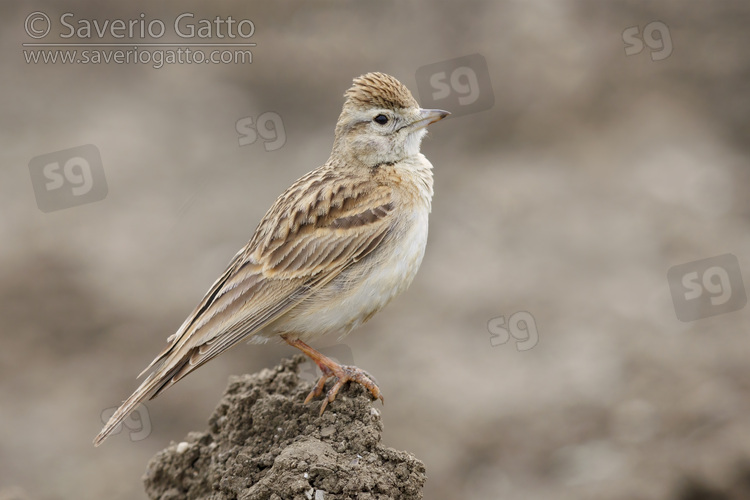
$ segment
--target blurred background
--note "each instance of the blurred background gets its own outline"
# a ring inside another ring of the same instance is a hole
[[[2,3],[1,11],[0,288],[0,499],[145,499],[140,477],[155,452],[204,427],[231,374],[253,373],[296,352],[285,345],[240,345],[144,406],[98,450],[91,443],[105,416],[137,387],[136,375],[154,358],[251,233],[271,203],[293,180],[327,160],[343,97],[353,78],[368,71],[387,71],[408,86],[422,105],[453,110],[453,116],[433,126],[421,149],[435,166],[435,193],[427,254],[413,286],[373,320],[332,348],[375,375],[388,402],[383,409],[384,444],[413,453],[427,464],[426,499],[651,499],[750,498],[750,316],[744,287],[750,277],[750,5],[740,1],[529,1],[444,2],[122,3],[70,2]],[[224,63],[188,62],[183,46],[210,54],[200,43],[255,43],[253,47],[221,47]],[[91,51],[85,64],[50,60],[67,50]],[[28,43],[121,43],[120,47],[39,47]],[[157,64],[158,53],[181,49],[184,62]],[[147,62],[106,62],[117,49]],[[232,59],[248,49],[253,62]]]

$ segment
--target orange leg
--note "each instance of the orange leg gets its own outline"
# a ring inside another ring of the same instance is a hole
[[[384,399],[378,387],[372,380],[365,371],[355,366],[341,365],[332,360],[300,340],[286,335],[280,335],[289,345],[297,348],[314,361],[321,370],[322,375],[316,385],[303,402],[308,403],[315,397],[320,396],[328,379],[333,377],[337,379],[336,383],[327,393],[320,410],[321,416],[329,402],[334,402],[336,396],[345,383],[352,381],[358,383],[364,387],[377,399],[384,403]]]

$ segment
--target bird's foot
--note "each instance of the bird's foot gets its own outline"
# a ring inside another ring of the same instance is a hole
[[[334,365],[322,364],[318,364],[321,370],[322,375],[316,385],[306,398],[304,403],[309,403],[312,399],[320,396],[328,379],[333,378],[337,379],[334,385],[328,390],[321,406],[320,413],[322,415],[329,402],[333,402],[340,389],[348,382],[352,381],[358,383],[367,389],[375,399],[380,399],[384,404],[384,398],[379,388],[365,371],[355,366],[345,365],[340,365],[327,358]]]
[[[303,403],[309,403],[312,399],[320,396],[323,392],[326,382],[331,378],[337,379],[334,385],[329,389],[321,406],[320,413],[322,415],[329,402],[333,402],[340,389],[349,381],[358,383],[367,389],[375,399],[380,399],[384,404],[384,398],[380,390],[369,374],[356,366],[342,365],[322,354],[302,341],[287,335],[282,335],[283,339],[290,345],[299,349],[314,361],[323,374]]]

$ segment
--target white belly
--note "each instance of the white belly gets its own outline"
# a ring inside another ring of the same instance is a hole
[[[415,277],[423,258],[428,234],[428,207],[421,207],[404,220],[400,227],[395,228],[391,239],[382,243],[380,247],[366,258],[351,267],[308,299],[265,329],[264,335],[284,333],[293,333],[305,342],[327,334],[336,334],[342,337],[369,319],[395,297],[407,289]]]

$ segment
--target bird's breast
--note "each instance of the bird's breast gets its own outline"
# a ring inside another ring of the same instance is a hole
[[[327,334],[345,335],[368,320],[395,297],[407,289],[413,280],[423,259],[428,233],[428,207],[420,206],[409,212],[404,212],[394,224],[385,240],[368,256],[350,266],[330,282],[277,321],[273,328],[276,333],[293,333],[305,342]]]

